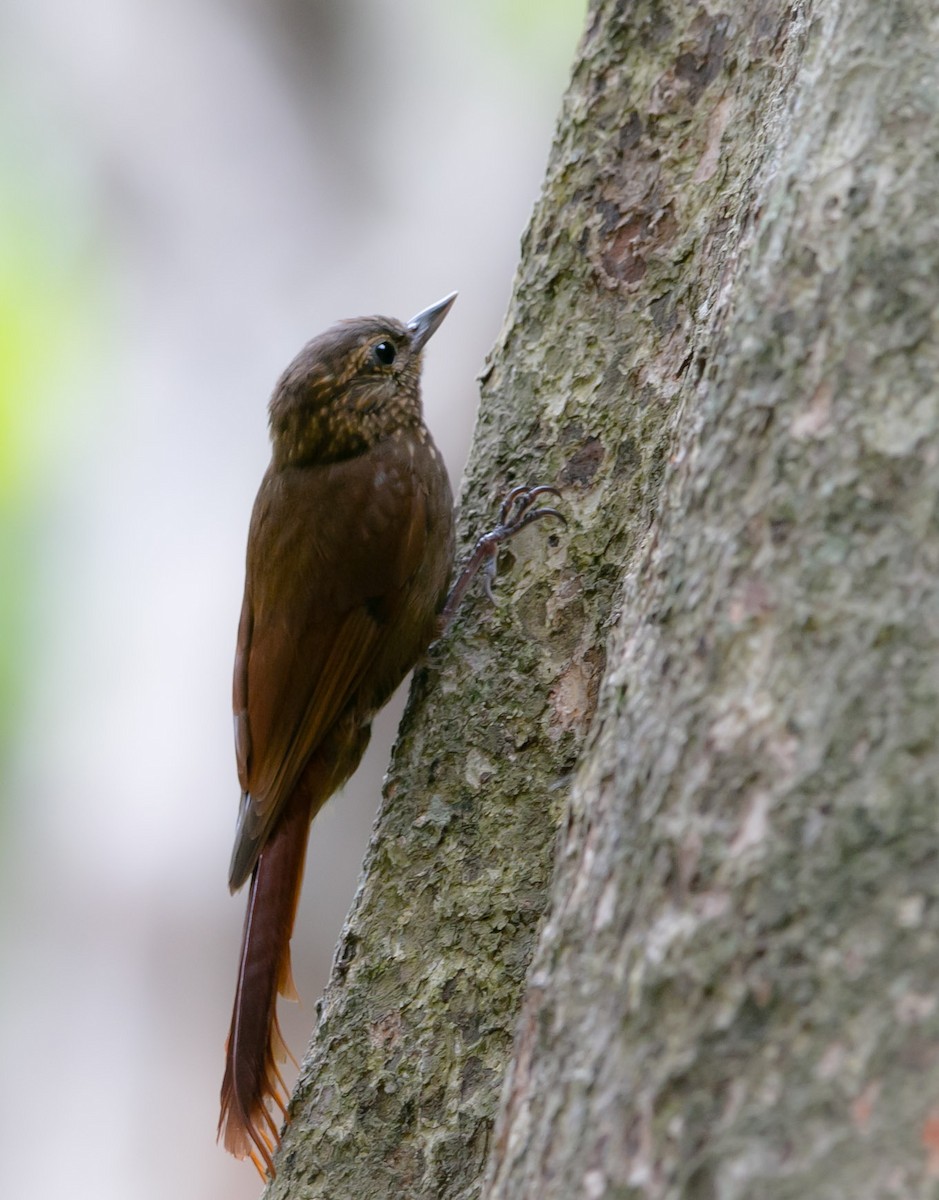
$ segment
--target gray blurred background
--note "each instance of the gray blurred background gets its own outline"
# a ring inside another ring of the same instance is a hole
[[[268,457],[265,403],[278,372],[309,337],[340,317],[378,311],[405,318],[455,288],[461,296],[429,350],[424,389],[428,419],[457,485],[471,432],[480,366],[502,323],[523,226],[538,191],[557,110],[582,22],[584,0],[273,0],[8,0],[0,12],[0,890],[0,1145],[4,1196],[84,1198],[255,1197],[260,1188],[252,1166],[233,1162],[213,1142],[244,898],[230,899],[225,884],[237,797],[231,733],[230,675],[249,511]],[[400,702],[378,725],[366,765],[316,821],[293,954],[301,1006],[281,1006],[288,1042],[302,1057],[378,800]]]

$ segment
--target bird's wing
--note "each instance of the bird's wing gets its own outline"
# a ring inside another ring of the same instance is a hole
[[[268,473],[259,492],[251,525],[245,596],[239,628],[234,680],[235,740],[242,799],[229,882],[234,891],[247,879],[271,830],[307,762],[351,702],[395,622],[410,580],[424,555],[428,533],[426,496],[409,460],[384,462],[380,472],[368,472],[359,458],[349,463]]]

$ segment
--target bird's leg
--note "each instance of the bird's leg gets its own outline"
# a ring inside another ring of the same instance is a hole
[[[497,526],[478,539],[473,550],[462,567],[450,592],[440,617],[440,632],[446,631],[469,585],[479,569],[483,569],[485,591],[493,603],[497,603],[492,591],[492,584],[496,577],[498,550],[526,526],[544,517],[554,517],[566,525],[566,518],[556,508],[538,505],[537,501],[544,495],[560,496],[560,490],[548,484],[534,487],[522,485],[514,488],[507,494],[501,506]]]

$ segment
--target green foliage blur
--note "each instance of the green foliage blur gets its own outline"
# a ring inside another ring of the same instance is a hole
[[[548,62],[562,69],[571,62],[571,31],[582,28],[586,9],[586,0],[484,0],[478,8],[504,45],[510,49],[516,61],[522,63],[527,62],[542,72]]]
[[[42,535],[62,465],[81,433],[81,415],[68,404],[69,366],[79,360],[95,307],[91,272],[83,268],[74,214],[58,211],[61,201],[23,173],[21,161],[13,171],[10,155],[3,155],[6,169],[0,169],[0,473],[0,780],[8,758],[16,726],[26,707],[29,690],[31,656],[35,653],[41,607],[40,580]],[[0,789],[0,814],[5,801]]]

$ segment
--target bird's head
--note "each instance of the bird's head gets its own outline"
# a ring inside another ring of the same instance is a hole
[[[361,453],[401,429],[421,423],[420,373],[423,348],[445,317],[457,295],[453,293],[405,323],[382,316],[356,318],[340,322],[309,342],[291,363],[278,382],[269,404],[271,433],[275,460],[280,465],[304,465],[341,460]]]

